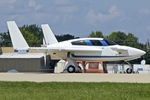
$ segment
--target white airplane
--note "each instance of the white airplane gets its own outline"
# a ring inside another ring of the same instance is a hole
[[[46,45],[46,47],[40,47],[35,49],[38,49],[41,53],[45,52],[51,56],[51,60],[56,59],[59,57],[59,59],[63,59],[68,61],[68,62],[65,66],[66,70],[71,73],[79,71],[80,69],[77,64],[76,61],[126,61],[133,60],[139,58],[143,55],[145,54],[145,52],[139,49],[133,48],[134,47],[122,46],[117,44],[111,41],[101,38],[82,38],[69,40],[61,42],[58,42],[56,38],[48,25],[49,24],[44,24],[43,23],[42,28],[44,34],[44,38]],[[28,53],[31,48],[29,47],[21,33],[16,24],[14,21],[9,21],[7,22],[11,40],[12,38],[13,47],[15,52]],[[131,72],[132,70],[132,66],[128,71]]]

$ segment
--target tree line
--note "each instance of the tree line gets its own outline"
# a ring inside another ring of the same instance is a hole
[[[89,35],[89,37],[98,38],[103,38],[111,40],[117,43],[117,44],[129,46],[144,50],[145,52],[146,50],[146,56],[145,54],[142,58],[132,61],[132,62],[136,63],[140,63],[141,60],[144,59],[146,60],[146,63],[150,64],[150,50],[146,43],[144,44],[145,43],[140,43],[138,39],[134,34],[130,33],[127,34],[127,33],[119,31],[110,33],[109,35],[104,35],[101,31],[97,31],[95,32],[91,32]],[[34,47],[39,47],[43,42],[43,35],[42,30],[38,25],[34,24],[32,25],[25,25],[21,27],[18,28],[21,30],[21,31],[24,37],[29,45],[29,46]],[[0,34],[0,45],[3,47],[8,47],[12,46],[11,40],[9,34],[9,32],[3,32],[1,33]],[[63,35],[56,35],[56,39],[57,38],[59,42],[62,41],[71,39],[80,38],[70,34],[65,34]]]

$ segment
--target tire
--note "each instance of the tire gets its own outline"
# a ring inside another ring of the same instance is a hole
[[[69,65],[71,66],[68,66],[67,71],[70,73],[74,73],[75,71],[75,67],[73,65]]]
[[[126,71],[129,75],[130,74],[133,72],[133,69],[129,68],[128,67]]]

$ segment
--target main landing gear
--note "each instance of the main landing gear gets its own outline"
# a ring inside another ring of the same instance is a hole
[[[71,59],[67,59],[67,62],[65,66],[65,71],[67,71],[69,73],[81,73],[81,71],[82,71],[80,66],[73,60]]]

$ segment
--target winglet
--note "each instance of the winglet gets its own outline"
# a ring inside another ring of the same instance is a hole
[[[57,39],[56,38],[48,24],[43,24],[41,25],[44,36],[45,41],[46,45],[52,45],[50,44],[58,43]]]
[[[29,47],[23,36],[15,22],[16,21],[7,21],[7,24],[9,32],[13,46],[14,50],[14,52],[25,53],[25,52],[29,52]]]

